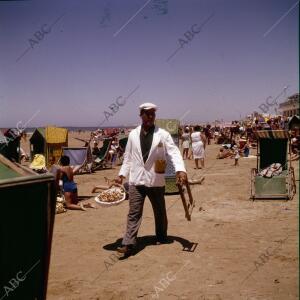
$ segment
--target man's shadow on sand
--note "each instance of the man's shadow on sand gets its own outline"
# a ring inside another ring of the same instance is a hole
[[[148,246],[156,245],[156,240],[157,242],[156,236],[143,236],[137,238],[137,244],[136,246],[130,255],[130,256],[134,256],[135,255],[146,248]],[[183,247],[182,251],[193,252],[194,252],[198,245],[198,243],[191,242],[183,238],[175,236],[168,236],[168,240],[167,244],[171,244],[175,241],[179,242],[182,246]],[[117,248],[122,246],[122,238],[119,238],[113,243],[108,244],[103,246],[103,249],[110,251],[117,251]],[[121,259],[125,259],[129,256],[125,256],[120,258]],[[159,247],[159,245],[156,246]]]

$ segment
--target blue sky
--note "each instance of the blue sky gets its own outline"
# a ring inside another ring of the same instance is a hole
[[[286,96],[299,91],[298,22],[299,3],[293,0],[197,0],[149,0],[73,1],[60,0],[56,1],[0,1],[0,127],[12,127],[21,121],[31,127],[52,124],[63,126],[97,126],[101,123],[106,126],[135,124],[139,122],[138,105],[144,102],[153,102],[159,106],[157,118],[181,118],[183,122],[204,122],[218,119],[233,120],[252,112],[270,96],[276,97],[288,85]],[[117,100],[121,103],[134,90],[115,114],[108,107]],[[198,32],[201,24],[210,16],[209,20],[201,27],[201,31],[188,39],[184,34],[192,28]],[[113,114],[105,120],[105,111]],[[167,61],[177,48],[177,54]],[[284,95],[279,100],[284,100]]]

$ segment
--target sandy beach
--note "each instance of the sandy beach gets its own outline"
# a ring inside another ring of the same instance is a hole
[[[241,158],[239,167],[233,167],[233,159],[216,160],[219,145],[212,144],[207,147],[206,165],[204,170],[194,170],[194,161],[185,160],[189,178],[198,178],[205,175],[205,181],[200,185],[193,186],[192,192],[196,202],[190,223],[185,219],[183,206],[179,195],[166,196],[166,201],[169,225],[168,233],[172,243],[164,245],[154,245],[154,220],[150,201],[145,201],[143,222],[139,234],[139,246],[136,254],[126,259],[120,259],[115,250],[120,244],[125,228],[128,206],[127,200],[118,206],[107,208],[100,207],[86,211],[70,211],[56,215],[53,238],[47,300],[104,299],[206,299],[210,300],[229,299],[262,300],[285,299],[298,299],[298,178],[298,162],[293,162],[297,183],[297,192],[292,201],[273,200],[263,201],[249,201],[250,181],[250,168],[256,167],[256,158]],[[104,177],[114,178],[118,172],[119,167],[76,176],[75,180],[78,184],[80,198],[84,201],[94,201],[95,194],[90,193],[96,184],[105,184]],[[69,136],[69,146],[82,146],[82,143],[73,137],[88,138],[89,132],[81,133],[71,132]],[[256,149],[250,154],[255,155]],[[28,151],[28,145],[23,145]]]

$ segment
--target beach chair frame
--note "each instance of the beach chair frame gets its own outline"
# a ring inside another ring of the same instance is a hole
[[[250,172],[250,199],[254,200],[257,199],[282,199],[291,200],[296,192],[296,184],[294,172],[294,169],[291,165],[291,140],[288,131],[282,130],[263,130],[255,132],[257,140],[257,164],[256,168],[252,168]],[[258,175],[261,170],[272,163],[279,163],[283,166],[283,174],[281,175],[270,178],[264,178]]]

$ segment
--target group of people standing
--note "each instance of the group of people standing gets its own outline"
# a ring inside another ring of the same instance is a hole
[[[184,160],[193,158],[195,162],[195,169],[200,169],[204,168],[205,149],[208,141],[209,140],[204,129],[202,131],[201,126],[197,125],[192,128],[187,126],[188,127],[185,127],[183,132],[181,136],[182,142],[182,147],[183,151],[182,155]],[[200,167],[199,164],[199,160],[200,162]]]

